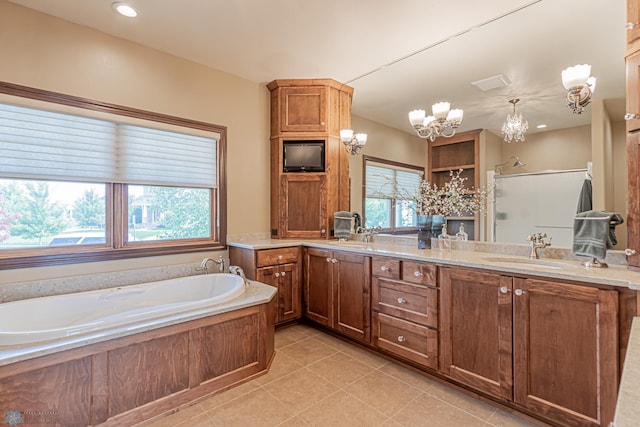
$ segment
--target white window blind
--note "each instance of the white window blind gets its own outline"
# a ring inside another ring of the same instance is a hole
[[[423,176],[421,172],[408,170],[403,168],[395,167],[388,165],[380,165],[367,162],[365,175],[366,181],[366,197],[377,198],[406,199],[411,199],[417,192]]]
[[[216,163],[217,139],[137,126],[49,111],[0,103],[0,178],[27,178],[49,180],[70,180],[96,182],[112,182],[193,187],[217,187]]]

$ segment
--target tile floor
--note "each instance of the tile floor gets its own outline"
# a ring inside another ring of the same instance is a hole
[[[144,424],[145,427],[192,427],[217,426],[232,427],[277,426],[390,426],[441,426],[474,427],[509,426],[520,427],[537,425],[493,407],[380,357],[305,325],[297,325],[277,331],[275,338],[276,355],[269,373],[157,421]]]

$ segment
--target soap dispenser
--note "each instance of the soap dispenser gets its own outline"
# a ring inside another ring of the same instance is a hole
[[[456,233],[456,240],[461,241],[467,241],[468,239],[468,234],[465,232],[464,227],[464,223],[461,223],[459,229],[458,233]]]
[[[450,250],[451,246],[451,237],[447,232],[447,227],[446,223],[442,225],[442,231],[440,235],[438,237],[438,246],[440,250]]]

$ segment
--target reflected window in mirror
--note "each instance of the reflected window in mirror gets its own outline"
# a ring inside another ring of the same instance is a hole
[[[381,226],[384,233],[413,233],[416,229],[415,195],[424,176],[424,167],[412,165],[367,156],[363,157],[364,166],[363,195],[364,223],[367,227],[376,226]]]

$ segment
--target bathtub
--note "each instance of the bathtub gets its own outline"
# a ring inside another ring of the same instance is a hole
[[[91,335],[99,335],[108,332],[134,330],[142,325],[148,328],[156,322],[170,318],[205,313],[211,308],[239,297],[244,293],[246,287],[242,278],[237,275],[221,273],[183,277],[174,279],[86,292],[36,298],[0,304],[0,346],[23,346],[76,337],[81,338]]]

